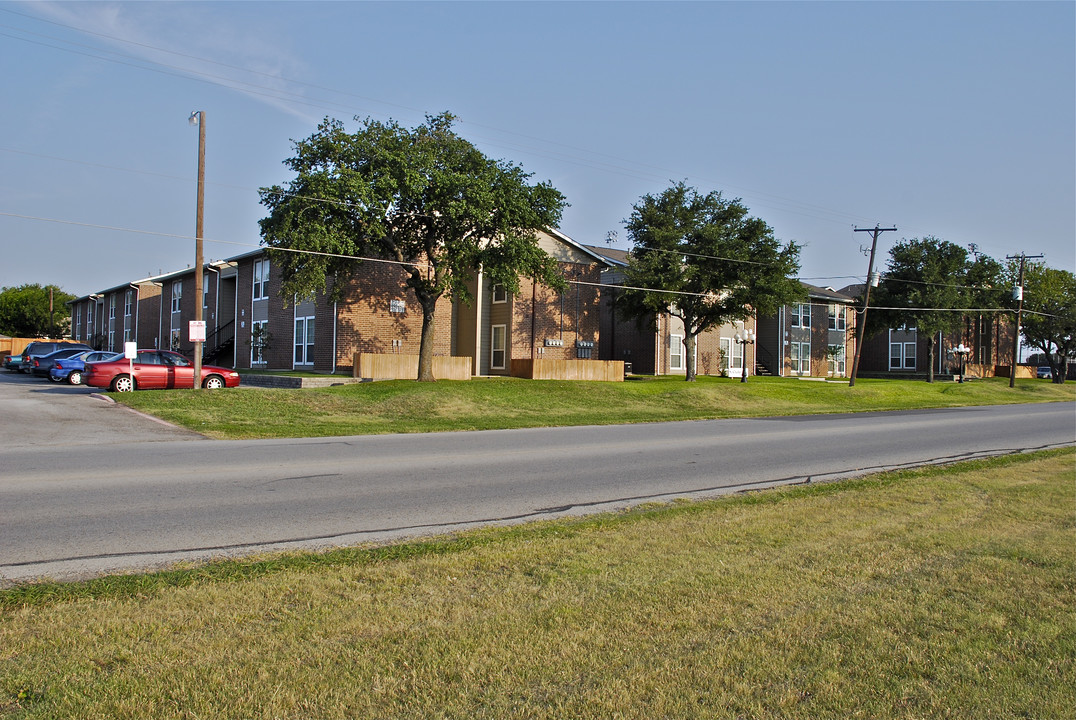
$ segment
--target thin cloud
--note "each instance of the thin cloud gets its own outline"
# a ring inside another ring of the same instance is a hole
[[[282,76],[299,74],[304,64],[287,51],[288,38],[272,36],[268,28],[257,27],[246,18],[241,27],[230,24],[226,18],[214,16],[212,23],[206,22],[205,5],[149,3],[85,3],[73,4],[27,3],[28,14],[79,31],[88,42],[195,79],[229,89],[308,123],[319,119],[298,107],[305,95],[302,89],[288,82]],[[55,26],[54,36],[66,31]],[[289,95],[297,98],[292,101],[279,95]]]

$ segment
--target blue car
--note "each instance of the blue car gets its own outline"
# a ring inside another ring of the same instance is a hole
[[[49,379],[55,382],[67,381],[70,385],[77,385],[82,383],[82,375],[86,362],[94,362],[111,359],[116,356],[123,354],[109,351],[89,351],[70,357],[56,360],[49,370]]]

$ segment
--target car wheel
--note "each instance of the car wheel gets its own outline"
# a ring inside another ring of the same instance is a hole
[[[82,375],[81,371],[74,370],[70,373],[67,378],[68,383],[72,385],[80,385],[82,382]]]
[[[129,375],[119,375],[112,381],[111,390],[117,392],[129,392],[135,389],[135,383]]]
[[[57,377],[53,375],[51,373],[46,377],[52,382],[61,382],[62,378]]]
[[[223,388],[225,384],[222,378],[218,376],[214,375],[207,378],[204,383],[204,388],[209,389],[218,389]]]

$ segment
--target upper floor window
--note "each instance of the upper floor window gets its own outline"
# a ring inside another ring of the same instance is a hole
[[[253,291],[252,296],[255,301],[268,298],[268,290],[267,285],[269,277],[270,267],[270,263],[268,259],[255,261],[253,273]]]
[[[494,283],[491,288],[492,296],[492,303],[502,303],[507,302],[507,296],[506,289],[503,283]]]
[[[133,300],[133,290],[128,290],[125,294],[124,315],[129,318],[132,314]]]
[[[792,307],[791,313],[792,323],[792,327],[810,327],[811,323],[811,306],[808,304],[799,304]]]
[[[115,299],[115,295],[110,295],[109,304],[109,314],[108,316],[110,320],[115,319],[115,306],[116,304]]]
[[[829,330],[835,330],[842,331],[846,329],[846,319],[843,305],[831,304],[829,307]]]
[[[171,312],[175,313],[180,312],[180,304],[182,296],[182,280],[177,280],[172,283],[171,304]]]
[[[209,304],[209,300],[210,288],[209,284],[204,282],[204,277],[203,280],[203,307],[208,308]]]

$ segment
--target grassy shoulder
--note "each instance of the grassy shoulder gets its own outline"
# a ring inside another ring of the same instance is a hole
[[[507,378],[489,378],[431,383],[395,381],[301,390],[242,388],[210,392],[152,391],[112,395],[117,401],[211,437],[227,439],[404,433],[608,424],[891,410],[1076,400],[1076,383],[1057,385],[1041,380],[1021,380],[1011,390],[1005,378],[963,383],[863,379],[851,388],[844,382],[815,382],[784,378],[752,378],[746,384],[734,379],[703,377],[690,384],[681,378],[642,376],[623,383],[536,381]]]
[[[142,576],[0,590],[0,714],[24,718],[290,718],[405,717],[492,718],[722,717],[773,718],[1069,717],[1076,704],[1076,535],[1072,503],[1076,452],[1064,450],[690,503],[676,503],[607,515],[488,530],[388,547],[269,557]]]

